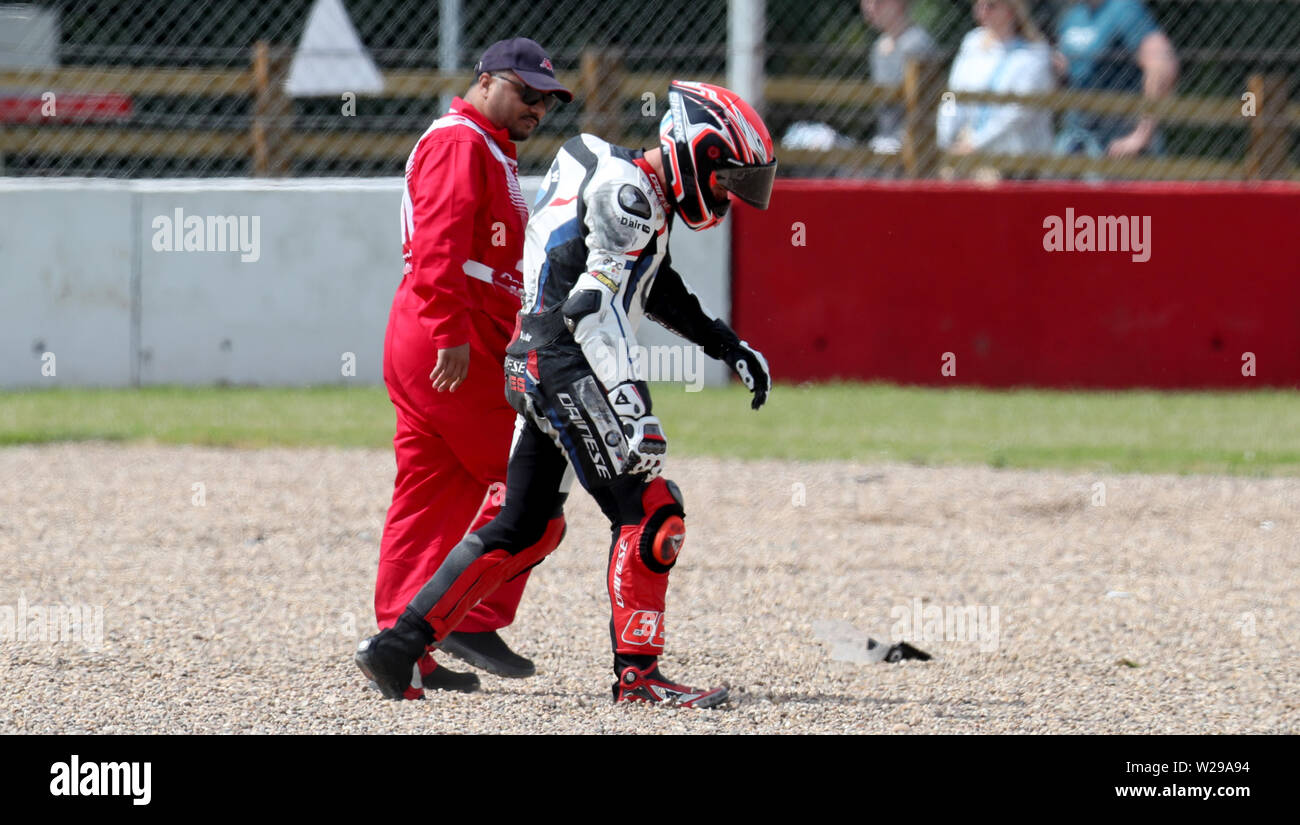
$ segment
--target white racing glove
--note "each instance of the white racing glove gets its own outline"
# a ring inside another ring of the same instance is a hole
[[[658,417],[649,414],[650,405],[644,385],[637,382],[626,382],[609,389],[607,396],[612,407],[619,418],[628,447],[628,453],[621,472],[627,474],[646,473],[649,479],[661,473],[668,445]]]
[[[645,473],[650,480],[659,475],[662,470],[667,450],[667,443],[658,418],[652,415],[647,415],[637,419],[623,419],[622,423],[629,446],[629,452],[623,468],[623,473],[634,474]]]

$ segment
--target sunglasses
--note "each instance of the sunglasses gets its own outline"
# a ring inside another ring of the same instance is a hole
[[[526,106],[533,106],[541,102],[548,111],[555,106],[559,99],[555,94],[540,92],[515,79],[494,73],[490,73],[493,78],[504,80],[518,87],[520,91],[520,99]]]

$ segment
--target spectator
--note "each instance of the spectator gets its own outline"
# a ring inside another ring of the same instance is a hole
[[[1178,59],[1170,41],[1140,0],[1089,0],[1069,4],[1058,24],[1059,51],[1055,62],[1056,68],[1072,89],[1135,92],[1139,90],[1149,99],[1159,99],[1169,94],[1176,83],[1179,71]],[[1057,139],[1056,150],[1062,153],[1084,152],[1096,157],[1106,154],[1116,157],[1133,156],[1143,152],[1158,153],[1162,147],[1155,118],[1143,117],[1134,124],[1132,119],[1105,117],[1082,112],[1066,112],[1063,131]]]
[[[951,69],[948,87],[954,91],[976,91],[1030,94],[1050,91],[1054,85],[1051,66],[1051,52],[1029,15],[1023,0],[976,0],[973,5],[974,16],[980,26],[965,35]],[[940,146],[955,154],[986,152],[1001,154],[1046,154],[1052,151],[1053,136],[1050,112],[1017,104],[956,103],[946,100],[940,108],[937,124],[937,139]]]
[[[935,45],[930,35],[921,27],[913,22],[909,13],[910,0],[860,0],[860,9],[865,19],[881,33],[872,46],[871,59],[871,80],[876,85],[894,87],[902,86],[904,67],[908,59],[923,59],[935,53]],[[878,112],[877,132],[871,143],[873,151],[880,153],[897,154],[901,148],[904,129],[904,111],[902,106],[881,106]]]

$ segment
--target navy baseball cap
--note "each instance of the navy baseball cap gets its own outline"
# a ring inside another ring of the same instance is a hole
[[[511,70],[528,86],[540,92],[553,94],[565,103],[573,101],[573,94],[555,78],[552,62],[543,48],[533,40],[522,37],[497,42],[488,47],[474,68],[477,75],[487,72]]]

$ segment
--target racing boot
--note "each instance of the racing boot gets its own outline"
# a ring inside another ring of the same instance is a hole
[[[676,707],[693,708],[713,708],[725,702],[729,695],[729,688],[724,686],[710,689],[695,688],[669,681],[658,669],[657,662],[652,661],[648,666],[640,667],[633,664],[626,664],[618,672],[618,680],[613,686],[614,703],[639,701]]]

